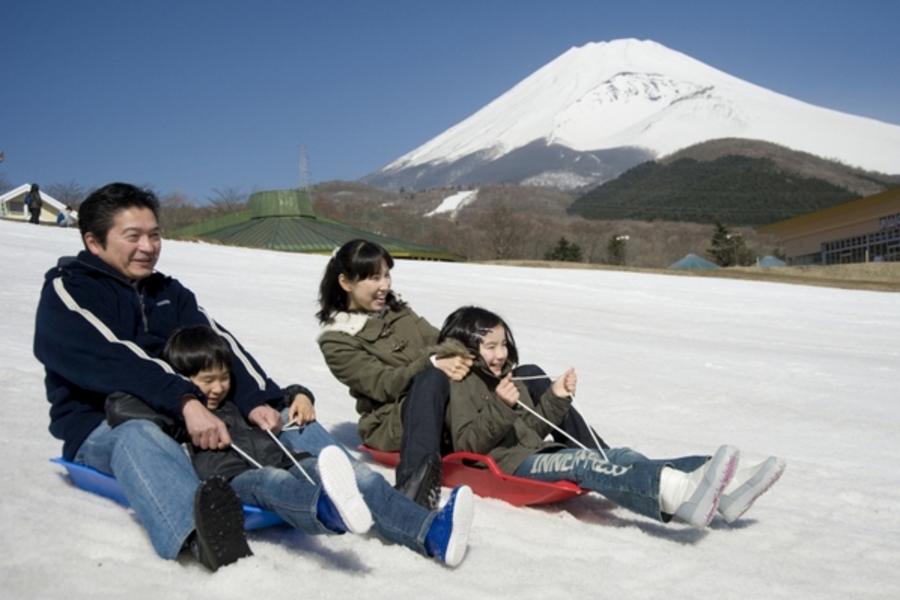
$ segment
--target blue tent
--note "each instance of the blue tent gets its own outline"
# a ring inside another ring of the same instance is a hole
[[[770,255],[768,255],[758,260],[757,266],[770,268],[773,267],[782,267],[786,266],[785,261]]]
[[[712,262],[696,255],[691,252],[681,259],[671,264],[668,268],[686,270],[707,270],[720,268],[719,266]]]

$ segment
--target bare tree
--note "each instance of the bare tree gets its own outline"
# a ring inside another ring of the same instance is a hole
[[[45,187],[48,193],[63,204],[76,209],[86,196],[86,192],[84,187],[74,180],[53,183]]]
[[[505,200],[499,200],[490,208],[483,223],[484,228],[488,237],[488,242],[494,259],[509,259],[514,257],[516,243],[519,236],[519,219]]]
[[[225,187],[223,188],[215,188],[207,199],[217,213],[226,213],[241,210],[245,207],[249,196],[239,187]]]

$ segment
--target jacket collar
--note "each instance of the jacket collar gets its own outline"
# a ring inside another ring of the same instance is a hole
[[[369,319],[370,315],[365,313],[334,312],[331,316],[332,321],[321,326],[320,335],[329,332],[339,332],[354,336],[360,332],[366,324]]]
[[[329,332],[339,332],[354,336],[358,336],[367,341],[373,341],[379,338],[386,329],[391,327],[395,321],[408,312],[407,306],[403,306],[398,310],[393,310],[386,308],[376,313],[337,311],[331,314],[331,322],[321,325],[320,336]]]
[[[164,276],[158,272],[155,272],[148,277],[137,282],[132,282],[95,255],[86,250],[82,250],[75,256],[71,256],[61,257],[58,261],[56,269],[52,269],[47,275],[48,280],[56,275],[58,271],[74,269],[83,269],[87,271],[98,273],[116,280],[130,287],[142,287],[151,280]]]

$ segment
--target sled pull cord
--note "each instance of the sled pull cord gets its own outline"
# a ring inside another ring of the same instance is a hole
[[[255,460],[248,454],[241,449],[235,444],[231,442],[231,448],[235,450],[242,457],[253,465],[258,469],[263,469],[262,465]]]
[[[563,435],[583,449],[586,450],[590,450],[590,449],[566,432],[521,402],[518,402],[517,405],[533,415]],[[608,458],[592,431],[592,435],[597,445],[597,449],[605,461],[609,462]],[[589,425],[587,429],[591,429]]]
[[[279,447],[305,477],[313,486],[317,485],[315,482],[306,471],[299,463],[296,459],[280,441],[276,435],[270,429],[266,429],[266,431]]]

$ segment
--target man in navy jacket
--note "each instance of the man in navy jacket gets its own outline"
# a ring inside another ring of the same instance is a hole
[[[250,553],[240,522],[240,504],[229,487],[221,482],[200,483],[185,453],[173,439],[148,420],[132,420],[111,429],[105,421],[104,401],[109,393],[120,390],[141,398],[158,411],[182,421],[194,444],[205,449],[223,449],[231,443],[226,425],[205,407],[203,392],[158,357],[169,335],[181,325],[208,324],[228,340],[235,357],[231,370],[235,403],[250,421],[264,429],[281,427],[280,414],[270,404],[279,404],[282,392],[238,342],[199,307],[193,294],[174,279],[154,271],[161,249],[157,199],[152,193],[124,183],[112,183],[92,193],[79,208],[79,224],[85,249],[76,256],[63,258],[46,275],[37,312],[34,345],[35,356],[45,365],[52,434],[63,441],[63,457],[115,475],[160,557],[172,559],[189,546],[206,566],[215,569]],[[295,396],[297,405],[312,410],[311,393]]]

